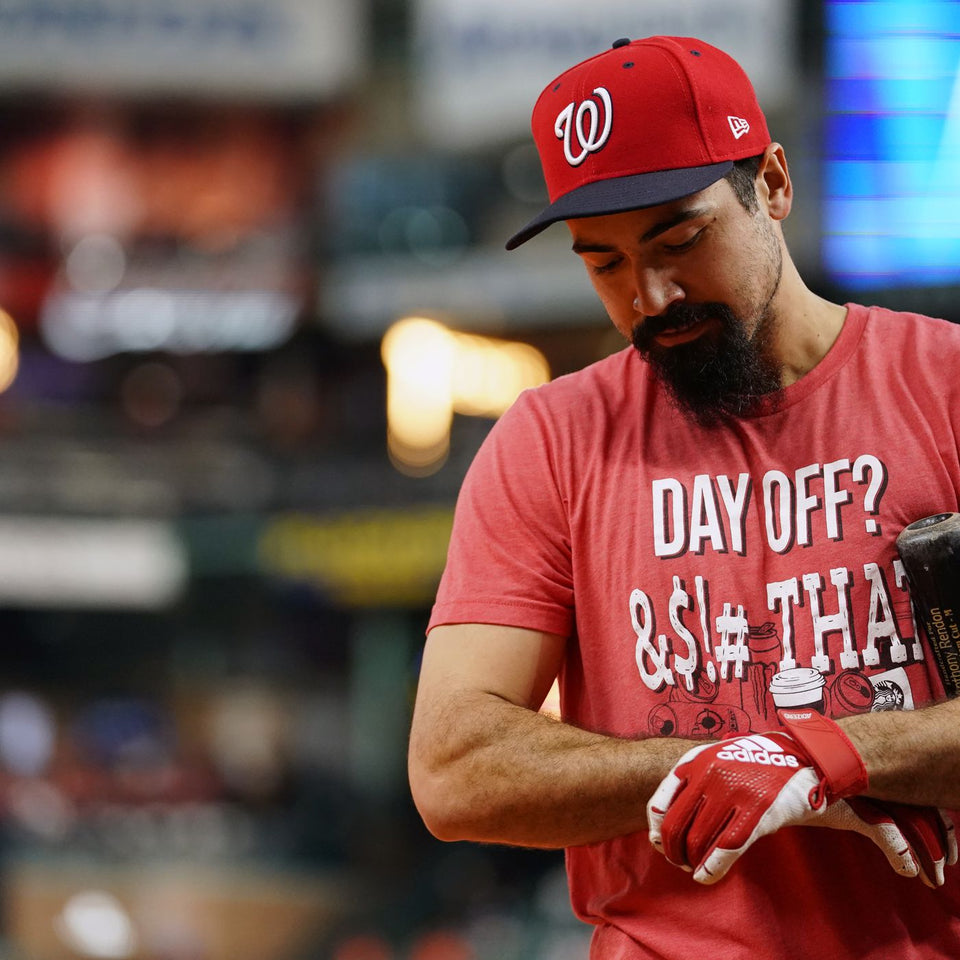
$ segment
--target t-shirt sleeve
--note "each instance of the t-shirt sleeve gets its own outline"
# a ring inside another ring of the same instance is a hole
[[[447,560],[428,627],[454,623],[485,623],[521,627],[567,636],[571,634],[573,618],[573,589],[568,515],[558,480],[556,445],[551,421],[535,390],[525,392],[491,430],[470,467],[459,494]]]

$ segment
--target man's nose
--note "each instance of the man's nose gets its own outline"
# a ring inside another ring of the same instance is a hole
[[[662,271],[647,269],[636,273],[635,283],[636,295],[633,302],[633,308],[639,314],[650,317],[659,316],[672,304],[684,298],[684,293],[677,283]]]

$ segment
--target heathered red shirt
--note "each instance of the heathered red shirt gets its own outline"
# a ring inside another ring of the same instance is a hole
[[[822,686],[822,706],[832,717],[866,710],[911,709],[943,696],[932,661],[914,623],[904,575],[893,541],[905,525],[923,516],[960,509],[960,326],[920,316],[850,304],[842,333],[823,361],[758,414],[715,430],[698,427],[675,410],[647,366],[631,348],[523,395],[494,428],[471,468],[459,498],[449,558],[429,625],[474,622],[514,625],[569,637],[560,681],[563,718],[587,729],[630,738],[655,736],[716,737],[777,727],[770,684],[776,673]],[[882,854],[863,836],[824,828],[795,827],[760,840],[716,886],[702,887],[650,848],[645,832],[566,851],[570,891],[575,913],[596,926],[591,956],[602,960],[705,957],[834,960],[873,958],[954,958],[960,956],[960,868],[948,868],[948,884],[936,892],[893,873]]]

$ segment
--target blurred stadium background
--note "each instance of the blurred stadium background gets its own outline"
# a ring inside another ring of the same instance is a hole
[[[798,201],[786,228],[800,268],[819,292],[958,318],[956,279],[960,253],[960,11],[956,2],[826,2],[811,0],[616,0],[589,6],[573,0],[0,0],[0,960],[571,960],[585,956],[588,930],[570,916],[560,854],[434,842],[420,825],[407,796],[404,750],[422,637],[463,472],[494,419],[522,389],[620,349],[559,229],[508,256],[501,244],[545,199],[527,128],[530,106],[548,77],[624,35],[694,34],[728,49],[746,65],[792,166]]]

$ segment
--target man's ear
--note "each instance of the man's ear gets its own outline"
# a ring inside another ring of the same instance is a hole
[[[772,219],[781,220],[786,218],[792,208],[792,184],[783,148],[779,143],[773,142],[766,149],[757,172],[757,186],[758,198]]]

